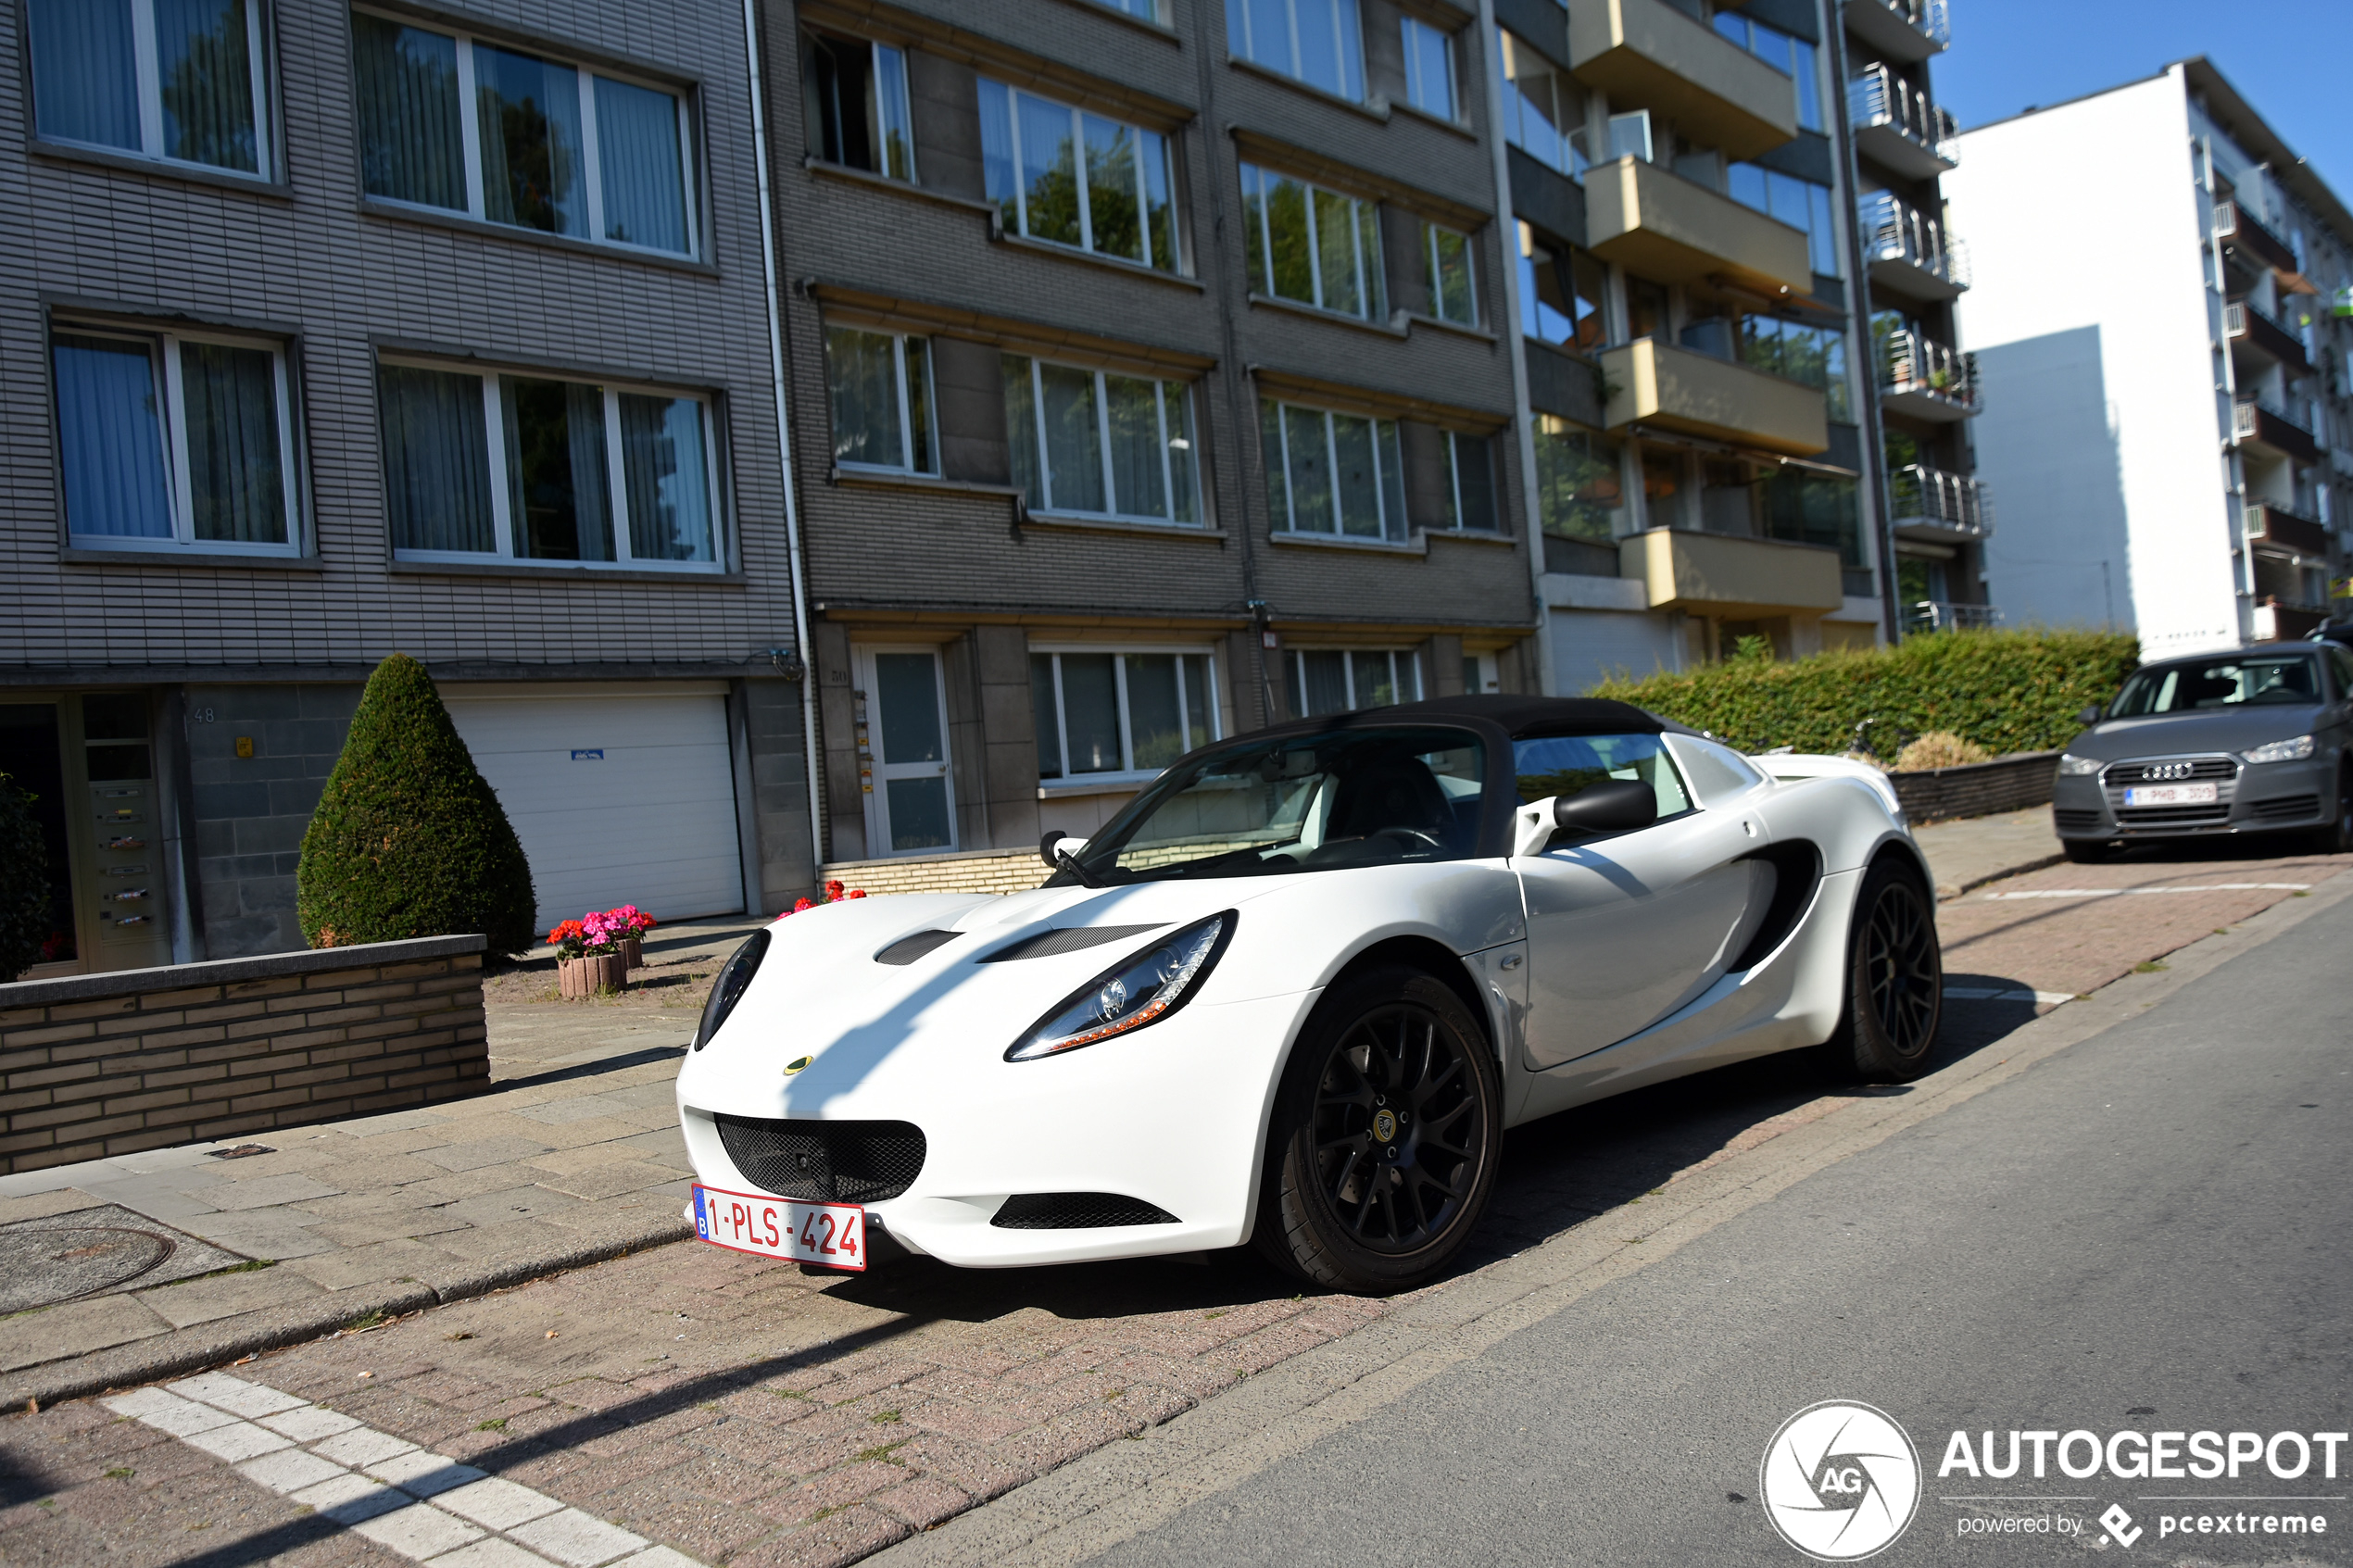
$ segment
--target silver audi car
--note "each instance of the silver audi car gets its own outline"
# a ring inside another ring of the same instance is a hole
[[[2128,843],[2196,835],[2294,833],[2334,853],[2353,850],[2353,652],[2327,643],[2275,643],[2146,664],[2133,673],[2111,706],[2083,710],[2084,729],[2058,761],[2054,796],[2054,825],[2070,859],[2102,860]]]

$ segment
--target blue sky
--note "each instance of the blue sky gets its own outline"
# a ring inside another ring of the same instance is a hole
[[[2152,74],[2171,60],[2203,53],[2348,206],[2353,206],[2353,0],[1951,0],[1953,46],[1931,64],[1934,96],[1968,128],[2013,115],[2030,105],[2047,106]]]

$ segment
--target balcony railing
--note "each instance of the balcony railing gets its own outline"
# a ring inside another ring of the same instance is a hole
[[[1961,540],[1981,540],[1992,533],[1992,507],[1979,479],[1972,475],[1954,473],[1919,464],[1894,470],[1889,476],[1894,526],[1898,533],[1910,536]]]
[[[1859,148],[1906,172],[1924,177],[1957,166],[1958,127],[1955,118],[1882,64],[1874,64],[1855,75],[1849,82],[1849,107]],[[1913,152],[1906,157],[1901,149],[1906,144]],[[1876,132],[1866,144],[1866,132]]]
[[[2294,247],[2284,239],[2244,209],[2234,199],[2217,203],[2213,209],[2213,232],[2215,238],[2251,254],[2261,264],[2280,272],[2296,272],[2299,269]]]
[[[1992,606],[1957,603],[1934,600],[1921,600],[1901,607],[1906,632],[1931,632],[1982,630],[1997,627],[2002,621],[2001,612]]]
[[[2321,462],[2322,454],[2311,430],[2305,422],[2256,397],[2236,401],[2233,408],[2233,439],[2235,444],[2250,446],[2309,466]]]
[[[2324,561],[2330,547],[2329,530],[2321,522],[2271,503],[2250,502],[2243,509],[2245,535],[2250,543],[2275,550]]]
[[[1947,0],[1858,0],[1847,18],[1850,26],[1876,43],[1886,20],[1895,21],[1920,36],[1929,46],[1923,55],[1948,47],[1951,40]],[[1853,15],[1853,10],[1866,13],[1861,16]],[[1886,13],[1884,19],[1876,13]]]
[[[2228,302],[2224,307],[2224,328],[2226,339],[2241,340],[2271,358],[2291,368],[2297,374],[2311,369],[2310,345],[2306,333],[2293,331],[2246,300]]]
[[[1905,411],[1948,420],[1978,411],[1979,399],[1974,358],[1907,329],[1889,333],[1881,340],[1881,383],[1883,396],[1905,399]]]
[[[1945,298],[1969,288],[1971,278],[1965,247],[1945,232],[1944,224],[1886,191],[1865,195],[1858,204],[1858,221],[1867,264],[1873,268],[1875,276],[1901,286],[1907,280],[1881,276],[1892,270],[1904,270],[1917,275],[1915,292]]]

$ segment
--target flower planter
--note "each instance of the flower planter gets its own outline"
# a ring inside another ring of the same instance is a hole
[[[602,991],[620,992],[625,988],[627,982],[627,965],[623,955],[618,952],[590,954],[577,959],[559,959],[560,995],[566,999],[588,998]]]
[[[623,940],[618,944],[624,969],[632,971],[644,966],[642,951],[642,938],[631,937]]]

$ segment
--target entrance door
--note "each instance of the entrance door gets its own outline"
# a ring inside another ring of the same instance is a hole
[[[1573,793],[1604,778],[1639,779],[1655,786],[1662,821],[1651,827],[1591,842],[1569,841],[1539,856],[1514,861],[1525,892],[1531,968],[1528,1053],[1531,1068],[1554,1067],[1623,1041],[1689,1003],[1715,983],[1763,918],[1775,886],[1772,866],[1746,857],[1766,842],[1761,823],[1745,810],[1692,811],[1690,797],[1655,735],[1568,737],[1516,741],[1516,768],[1524,799]]]
[[[31,797],[31,812],[42,841],[48,897],[46,927],[33,970],[23,978],[31,978],[50,964],[79,968],[81,957],[76,909],[74,861],[70,834],[77,812],[69,810],[57,701],[0,704],[0,775],[6,775],[9,784]],[[0,981],[19,977],[0,973]]]
[[[871,854],[887,855],[947,852],[957,848],[943,684],[938,653],[934,649],[863,649],[860,659],[866,703],[860,751]]]

